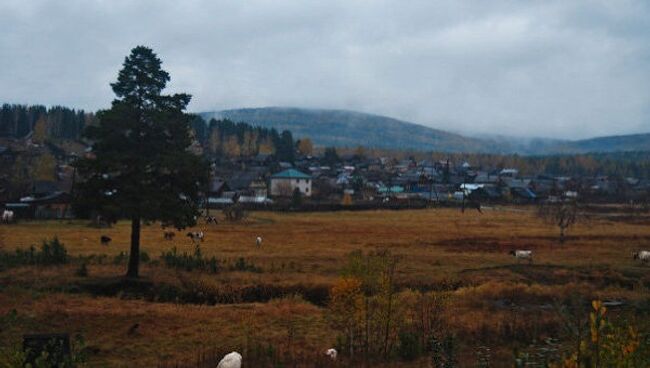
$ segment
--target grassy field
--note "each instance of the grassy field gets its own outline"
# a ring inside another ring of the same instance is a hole
[[[111,228],[97,229],[82,221],[22,222],[0,228],[0,250],[8,252],[38,244],[44,239],[58,236],[72,256],[108,255],[104,260],[87,260],[89,276],[75,276],[80,260],[61,266],[40,267],[32,266],[13,267],[0,271],[0,314],[7,316],[15,309],[16,315],[4,318],[0,334],[0,345],[9,346],[18,344],[23,333],[42,331],[67,331],[84,335],[92,366],[154,366],[164,361],[193,359],[201,349],[247,349],[252,341],[272,342],[286,353],[295,355],[324,350],[336,343],[336,334],[325,317],[327,298],[321,295],[336,283],[351,251],[385,249],[401,257],[395,279],[400,288],[443,291],[449,294],[452,302],[442,311],[447,328],[459,337],[461,367],[476,361],[473,352],[478,345],[491,346],[494,366],[512,366],[513,350],[561,329],[555,312],[548,306],[576,294],[585,299],[622,300],[633,317],[650,297],[650,267],[632,261],[632,251],[650,248],[650,218],[638,215],[633,218],[600,215],[584,217],[568,232],[569,238],[563,246],[557,242],[558,229],[539,220],[531,208],[497,208],[485,210],[483,214],[447,209],[320,213],[252,213],[244,222],[197,226],[206,233],[202,251],[205,256],[214,256],[227,265],[234,265],[240,257],[258,269],[254,272],[225,269],[217,274],[179,271],[166,268],[158,261],[161,253],[174,247],[191,253],[195,247],[181,231],[172,242],[163,240],[163,232],[158,224],[143,226],[142,249],[153,260],[142,265],[142,284],[126,290],[114,286],[126,265],[112,258],[129,249],[129,223],[121,222]],[[163,288],[188,289],[219,295],[224,304],[210,305],[176,302],[161,297]],[[534,264],[518,263],[507,252],[513,249],[533,249]],[[410,363],[386,363],[390,366],[427,366],[423,360]],[[99,243],[100,235],[108,235],[114,240],[106,247]],[[254,246],[257,235],[264,239],[261,248]],[[139,326],[134,333],[128,331],[136,322]],[[287,296],[293,293],[304,294],[302,298]],[[156,292],[140,293],[143,288]]]

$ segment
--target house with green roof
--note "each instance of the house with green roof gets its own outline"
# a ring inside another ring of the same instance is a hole
[[[297,188],[303,196],[311,197],[312,191],[312,177],[309,175],[295,169],[288,169],[283,171],[282,171],[275,174],[270,177],[270,191],[272,196],[286,197],[290,197]]]

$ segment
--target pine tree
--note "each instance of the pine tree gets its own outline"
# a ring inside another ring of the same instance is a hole
[[[183,112],[192,97],[186,94],[163,95],[162,91],[171,77],[161,67],[161,61],[151,49],[139,45],[131,51],[119,73],[117,82],[110,84],[116,96],[110,109],[98,112],[99,125],[87,127],[86,136],[93,142],[92,149],[93,157],[82,159],[76,163],[82,182],[76,190],[75,207],[80,212],[98,211],[111,221],[127,217],[131,222],[131,241],[127,277],[139,277],[140,234],[141,221],[162,221],[163,225],[172,225],[179,229],[195,224],[195,218],[198,214],[199,189],[206,186],[208,175],[208,167],[205,161],[188,150],[192,142],[190,131],[190,116]]]

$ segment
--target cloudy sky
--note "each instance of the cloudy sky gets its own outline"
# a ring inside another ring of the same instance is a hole
[[[139,44],[150,46],[158,53],[172,78],[170,90],[192,93],[191,112],[243,107],[284,106],[332,108],[358,110],[396,117],[429,126],[465,133],[576,138],[650,131],[650,1],[631,1],[516,1],[348,0],[308,1],[262,0],[230,1],[68,0],[64,1],[4,0],[0,2],[0,102],[56,105],[90,109],[108,107],[113,96],[109,86],[131,48]]]

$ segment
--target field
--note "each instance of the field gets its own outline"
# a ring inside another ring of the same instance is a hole
[[[0,269],[0,313],[3,325],[0,330],[0,346],[17,346],[23,333],[64,331],[83,335],[91,366],[152,366],[192,361],[202,351],[213,349],[223,351],[252,349],[251,341],[263,341],[294,357],[322,351],[336,344],[337,332],[327,320],[328,291],[336,284],[351,252],[386,249],[399,258],[395,279],[396,288],[445,293],[449,301],[439,312],[446,328],[457,336],[460,366],[473,366],[478,346],[489,346],[493,366],[512,366],[513,351],[529,348],[533,342],[549,337],[562,338],[563,325],[555,306],[576,295],[588,302],[593,299],[623,303],[611,312],[642,322],[650,302],[650,267],[632,260],[633,251],[650,248],[650,218],[646,215],[594,214],[582,217],[568,232],[567,242],[558,244],[558,229],[538,219],[533,208],[487,208],[483,214],[449,209],[320,213],[252,213],[244,222],[197,226],[207,234],[201,247],[202,255],[219,259],[223,267],[218,274],[182,271],[165,267],[159,256],[173,247],[192,254],[194,247],[182,231],[171,241],[165,241],[159,224],[143,226],[142,249],[151,258],[141,266],[142,281],[126,284],[120,277],[126,270],[119,252],[128,252],[130,224],[122,221],[111,228],[93,228],[83,221],[22,222],[0,226],[0,249],[7,252],[40,244],[43,239],[58,237],[74,260],[62,266],[23,266]],[[517,262],[507,251],[515,249],[533,249],[534,263]],[[409,363],[393,360],[385,366],[426,366],[426,357]],[[108,234],[113,240],[109,246],[100,245],[99,236]],[[88,276],[77,273],[82,262],[87,264]],[[257,235],[264,239],[261,248],[254,246]]]

